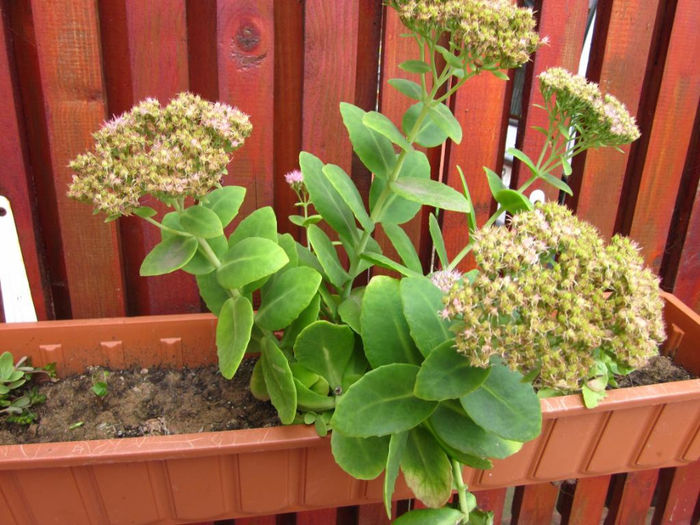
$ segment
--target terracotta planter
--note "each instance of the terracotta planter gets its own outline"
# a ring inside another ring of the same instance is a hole
[[[173,523],[256,515],[375,502],[381,499],[381,481],[360,482],[343,473],[333,462],[328,439],[318,438],[311,427],[293,426],[256,430],[0,447],[0,524]],[[685,464],[700,458],[700,380],[616,390],[595,410],[586,410],[577,395],[543,400],[544,422],[542,435],[513,457],[499,462],[489,472],[466,471],[466,480],[474,490]],[[214,361],[214,318],[206,314],[78,321],[63,321],[0,325],[0,350],[11,350],[17,355],[30,355],[36,364],[57,361],[59,374],[81,371],[90,363],[118,367],[163,365],[196,366]],[[700,318],[671,295],[666,296],[666,319],[670,336],[665,351],[696,373],[700,372]],[[399,482],[396,498],[411,497],[407,488]]]

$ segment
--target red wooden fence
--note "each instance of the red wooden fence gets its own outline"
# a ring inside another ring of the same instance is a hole
[[[70,159],[90,146],[92,133],[102,121],[150,95],[164,102],[183,89],[238,106],[250,115],[255,130],[230,167],[226,182],[248,187],[245,211],[272,204],[282,218],[292,211],[293,196],[281,176],[295,167],[302,148],[349,170],[366,196],[370,174],[353,159],[337,105],[348,100],[366,109],[378,108],[397,121],[408,102],[386,84],[389,78],[404,75],[395,64],[415,54],[395,15],[375,0],[0,0],[0,193],[11,201],[39,319],[95,317],[199,311],[202,307],[192,278],[183,274],[147,279],[138,276],[139,261],[156,241],[154,230],[133,218],[105,224],[91,215],[89,207],[66,199]],[[594,150],[576,161],[571,182],[577,195],[567,203],[608,237],[618,231],[632,236],[641,246],[644,257],[663,279],[663,286],[700,312],[700,219],[698,135],[700,1],[694,0],[600,0],[587,76],[618,97],[637,115],[643,138],[620,153]],[[472,81],[451,102],[466,132],[462,143],[429,152],[434,177],[459,187],[455,166],[460,164],[468,178],[480,224],[494,207],[481,167],[501,168],[513,89],[510,84],[485,75]],[[537,101],[536,74],[555,64],[576,70],[583,42],[589,0],[539,0],[536,6],[540,32],[550,36],[550,44],[541,48],[527,67],[517,143],[528,153],[539,147],[540,136],[530,130],[542,116],[528,110]],[[686,478],[698,488],[698,465],[660,473],[657,493],[673,498],[655,507],[659,522],[679,522],[673,516],[691,516]],[[580,481],[565,513],[569,523],[589,523],[587,516],[600,514],[607,492],[608,478]],[[519,490],[514,512],[520,523],[540,523],[532,508],[549,516],[558,495],[550,485]],[[649,503],[657,475],[630,474],[610,495],[618,498],[610,523],[636,523],[629,513],[646,511],[624,505],[631,487],[643,487]],[[453,253],[466,241],[464,220],[448,213],[441,219],[448,250]],[[407,228],[425,261],[431,256],[425,215],[420,215]],[[297,523],[333,523],[336,511],[297,517]],[[370,508],[351,511],[359,523],[380,523]],[[481,495],[498,508],[502,506],[503,493]],[[280,219],[280,229],[298,234],[294,226]],[[517,184],[520,168],[515,164],[511,184]],[[336,524],[348,513],[338,510]]]

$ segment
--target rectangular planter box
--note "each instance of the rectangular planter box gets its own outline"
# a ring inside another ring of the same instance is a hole
[[[83,524],[96,523],[167,524],[269,514],[377,502],[381,500],[381,480],[356,481],[334,464],[328,438],[317,438],[313,427],[289,426],[253,430],[46,444],[0,446],[0,524]],[[494,468],[485,472],[465,469],[466,482],[475,490],[687,464],[700,458],[700,379],[612,391],[596,409],[586,409],[577,395],[542,400],[543,433],[511,458],[495,462]],[[89,320],[59,321],[0,325],[0,351],[11,350],[15,356],[29,355],[37,366],[56,361],[59,376],[83,371],[87,365],[98,364],[116,368],[162,365],[194,367],[215,362],[214,317],[205,314]],[[665,315],[669,337],[664,351],[697,375],[700,370],[700,317],[671,295],[665,294]],[[400,480],[394,497],[409,498],[412,494]]]

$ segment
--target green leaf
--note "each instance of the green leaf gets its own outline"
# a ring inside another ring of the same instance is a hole
[[[503,439],[492,433],[486,431],[465,414],[457,402],[442,402],[430,418],[430,425],[439,438],[449,446],[460,451],[474,456],[501,459],[505,458],[519,451],[523,443]]]
[[[452,491],[452,468],[450,460],[440,447],[428,430],[423,427],[416,427],[410,431],[401,462],[401,470],[404,475],[405,481],[416,497],[429,507],[442,507],[450,499]]]
[[[440,145],[449,137],[434,121],[428,114],[422,122],[418,132],[415,137],[415,142],[420,145],[428,148]],[[411,133],[422,110],[423,106],[423,102],[418,102],[410,107],[404,114],[402,121],[402,129],[407,136]]]
[[[286,269],[276,276],[269,286],[263,289],[260,307],[256,315],[256,323],[261,327],[271,331],[280,330],[288,326],[305,310],[317,293],[321,280],[321,275],[312,268],[301,266]]]
[[[391,189],[400,196],[406,199],[426,205],[447,210],[465,213],[469,213],[471,209],[469,203],[463,195],[452,188],[440,182],[427,179],[406,178],[397,180],[389,184]]]
[[[363,352],[361,341],[356,338],[356,344],[352,355],[343,373],[342,388],[343,392],[347,391],[349,387],[362,378],[369,368],[369,364],[366,359]]]
[[[342,386],[343,373],[353,353],[355,338],[353,331],[346,325],[337,325],[321,320],[313,323],[306,327],[299,335],[294,346],[294,354],[298,362],[310,370],[318,374],[327,380],[331,389],[336,389]]]
[[[216,278],[216,274],[212,272],[207,274],[200,275],[196,275],[196,281],[198,286],[199,292],[207,307],[214,315],[218,316],[221,309],[226,300],[230,297],[226,289],[221,286]]]
[[[462,406],[469,416],[481,427],[505,439],[526,442],[538,436],[541,430],[541,416],[540,403],[530,384],[521,382],[522,375],[501,365],[493,365],[489,375],[479,388],[460,398]]]
[[[352,328],[356,333],[360,334],[361,330],[361,320],[360,322],[362,298],[364,293],[364,287],[353,288],[350,294],[338,307],[338,313],[342,321]]]
[[[334,429],[331,435],[331,448],[336,463],[346,472],[356,479],[367,480],[375,479],[384,470],[389,450],[389,436],[363,438],[349,437]]]
[[[254,237],[248,237],[232,245],[224,258],[222,266],[217,270],[217,281],[226,289],[238,289],[249,283],[256,281],[272,274],[287,264],[289,260],[283,249],[274,242],[264,238]]]
[[[534,209],[532,202],[524,195],[518,191],[509,189],[498,191],[494,197],[497,202],[507,211],[511,213],[517,213],[521,211],[525,211]]]
[[[429,216],[429,231],[435,251],[441,264],[441,268],[445,269],[449,266],[449,262],[444,241],[440,227],[437,219],[432,212]]]
[[[281,343],[284,348],[291,348],[295,343],[296,339],[301,331],[307,326],[317,319],[320,309],[320,297],[317,293],[312,299],[309,304],[285,331]]]
[[[213,211],[218,217],[223,227],[226,227],[237,215],[246,193],[246,188],[238,186],[225,186],[214,190],[205,195],[200,201],[201,205]]]
[[[430,108],[428,117],[450,138],[458,145],[462,139],[462,129],[460,124],[451,111],[445,104],[440,103]]]
[[[180,213],[180,223],[185,231],[197,237],[208,239],[216,237],[220,237],[224,235],[222,224],[217,214],[205,207],[201,206],[190,206]]]
[[[158,243],[146,256],[141,264],[140,271],[140,276],[153,276],[166,274],[183,267],[194,257],[198,247],[198,241],[193,237],[173,236]]]
[[[346,174],[344,170],[338,166],[331,164],[326,164],[322,170],[323,173],[338,193],[343,199],[354,215],[365,230],[372,232],[374,228],[374,224],[367,213],[364,204],[357,188],[350,177]]]
[[[422,357],[410,336],[407,322],[404,316],[399,288],[399,281],[386,276],[374,276],[367,286],[363,298],[361,317],[361,333],[367,358],[373,368],[392,363],[410,363],[417,364],[422,361]]]
[[[318,212],[340,236],[344,236],[356,241],[357,237],[354,214],[341,196],[323,173],[323,164],[318,158],[307,152],[302,152],[299,158],[305,184],[315,208]]]
[[[157,211],[149,206],[142,206],[133,210],[132,213],[137,216],[143,218],[150,218],[157,215]]]
[[[397,224],[405,223],[417,214],[421,206],[421,204],[404,199],[391,191],[383,204],[381,213],[377,212],[377,222]],[[429,179],[431,171],[430,163],[423,152],[414,150],[405,155],[403,164],[398,175],[398,179],[410,178]],[[380,196],[388,183],[386,179],[375,177],[370,188],[370,210],[374,211]]]
[[[283,234],[278,234],[277,242],[280,247],[284,250],[286,254],[289,259],[288,267],[296,267],[298,264],[298,254],[296,246],[296,242],[293,236],[288,233]]]
[[[244,355],[248,344],[250,340],[254,317],[252,304],[243,296],[227,299],[222,308],[218,317],[216,328],[216,341],[219,369],[222,375],[227,379],[231,379],[237,370]]]
[[[299,410],[308,411],[319,411],[332,410],[335,405],[335,398],[320,394],[308,388],[300,381],[294,377],[294,381],[297,393],[297,406]]]
[[[562,156],[561,161],[561,163],[563,170],[565,176],[570,176],[572,172],[572,169],[570,161],[568,158]]]
[[[403,94],[416,101],[421,100],[422,96],[422,89],[420,85],[415,82],[406,79],[400,78],[394,78],[388,80],[388,84],[392,86],[396,89]]]
[[[396,480],[399,474],[400,463],[405,449],[408,437],[408,431],[397,433],[390,435],[390,440],[386,465],[386,470],[383,489],[383,497],[387,516],[391,519],[391,500],[394,490]]]
[[[211,273],[216,269],[213,263],[206,256],[201,243],[198,245],[198,249],[195,255],[182,269],[182,270],[195,275],[201,275]],[[228,250],[228,244],[224,235],[206,240],[203,242],[207,242],[214,253],[220,259],[225,255]]]
[[[481,368],[470,366],[466,357],[455,350],[453,340],[449,340],[433,350],[426,358],[422,364],[416,380],[415,395],[423,399],[441,401],[460,397],[469,393],[481,386],[490,373],[490,368]]]
[[[362,259],[380,267],[395,271],[404,276],[409,276],[414,277],[422,275],[422,273],[411,270],[390,258],[380,254],[370,253],[362,253]]]
[[[500,191],[508,189],[504,184],[500,176],[490,169],[484,166],[484,170],[486,174],[490,190],[495,199],[495,197]]]
[[[258,359],[255,364],[252,372],[249,387],[251,394],[257,399],[263,401],[267,401],[270,399],[265,382],[262,369],[262,363],[261,359]]]
[[[419,509],[410,511],[402,515],[392,523],[395,525],[454,525],[461,522],[460,520],[465,517],[463,513],[457,509],[447,508],[425,509]]]
[[[403,70],[407,72],[414,73],[427,73],[431,71],[430,65],[423,61],[417,60],[408,60],[399,64],[398,67]]]
[[[277,243],[277,223],[274,211],[270,206],[257,209],[240,222],[229,238],[229,246],[231,247],[244,239],[254,237],[266,239]]]
[[[583,400],[586,408],[590,409],[594,408],[607,396],[607,392],[605,390],[599,391],[600,390],[595,390],[584,384],[581,389]]]
[[[351,104],[343,102],[339,105],[343,120],[347,129],[355,152],[366,167],[373,173],[379,177],[386,178],[396,162],[396,157],[392,143],[382,135],[364,125],[362,119],[366,112],[360,108]]]
[[[411,270],[422,275],[422,265],[416,251],[410,238],[400,226],[390,223],[383,223],[382,227],[386,235],[390,241],[406,267]]]
[[[413,388],[418,367],[411,364],[395,363],[382,366],[370,371],[348,389],[337,401],[335,413],[332,420],[333,426],[348,436],[362,437],[379,436],[400,432],[413,428],[431,415],[438,403],[417,399],[413,394]]]
[[[365,126],[377,132],[385,137],[398,146],[407,151],[411,151],[413,148],[403,135],[390,119],[381,113],[375,111],[371,111],[364,114],[362,121]]]
[[[544,180],[551,185],[569,195],[573,196],[573,191],[567,183],[560,179],[548,173],[539,173],[539,177]]]
[[[262,352],[261,357],[263,374],[271,402],[276,409],[281,422],[285,424],[292,424],[296,415],[297,401],[297,394],[293,376],[286,357],[276,344],[269,338],[265,338],[262,343]]]
[[[308,238],[321,265],[325,274],[333,285],[339,289],[351,278],[341,264],[335,248],[326,234],[318,226],[312,225],[307,228]]]
[[[423,356],[429,356],[432,350],[445,342],[453,338],[448,329],[448,323],[441,317],[440,313],[444,306],[442,300],[443,294],[432,282],[429,278],[421,276],[402,279],[400,283],[400,291],[404,315],[409,327],[410,335]]]
[[[538,170],[531,158],[524,153],[524,152],[516,148],[508,148],[505,153],[512,155],[513,157],[518,159],[526,165],[530,169],[533,174],[538,174]]]
[[[452,68],[459,69],[464,69],[464,59],[456,56],[450,51],[442,46],[438,45],[434,47],[442,56],[445,60]]]

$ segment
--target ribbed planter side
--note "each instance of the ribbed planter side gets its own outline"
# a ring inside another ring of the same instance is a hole
[[[352,479],[333,463],[328,439],[317,438],[313,427],[293,426],[263,429],[125,439],[12,446],[0,446],[0,524],[175,523],[277,513],[376,502],[381,500],[381,480],[366,482]],[[497,462],[492,470],[482,472],[466,469],[466,482],[475,490],[686,464],[700,458],[700,380],[615,390],[594,410],[585,409],[578,395],[542,400],[544,418],[542,435],[513,457]],[[0,325],[0,351],[11,350],[16,356],[29,355],[37,365],[56,360],[61,376],[83,370],[89,363],[118,367],[164,365],[193,367],[214,361],[214,317],[205,314],[135,318],[48,322]],[[700,370],[700,318],[676,299],[667,294],[665,314],[670,337],[665,351],[697,374]],[[410,498],[410,492],[400,480],[395,497]]]

